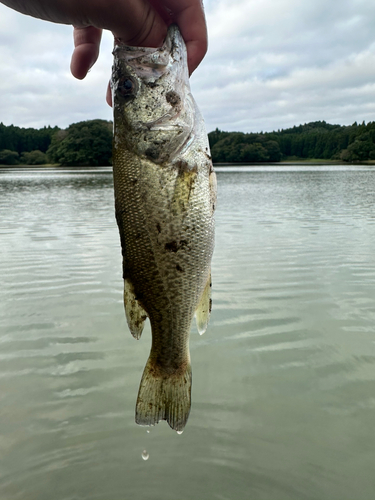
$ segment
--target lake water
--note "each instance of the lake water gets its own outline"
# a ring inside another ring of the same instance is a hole
[[[134,424],[134,407],[141,375],[151,346],[149,325],[140,341],[134,340],[127,329],[122,302],[121,252],[114,214],[111,170],[2,169],[0,177],[0,500],[305,500],[373,500],[375,494],[375,170],[370,167],[282,167],[266,166],[236,169],[224,168],[218,172],[219,192],[216,247],[213,262],[213,310],[209,328],[202,338],[192,329],[191,348],[193,372],[192,411],[183,435],[176,434],[164,421],[149,431]]]

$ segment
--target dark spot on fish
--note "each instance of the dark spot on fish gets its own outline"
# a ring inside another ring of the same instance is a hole
[[[148,87],[153,88],[157,87],[158,83],[157,85],[157,82],[153,81],[148,81],[150,82],[145,82]]]
[[[165,95],[167,102],[173,106],[177,106],[180,103],[181,99],[179,95],[174,91],[170,91]]]
[[[176,270],[180,272],[184,272],[184,271],[179,265],[178,263],[176,266]]]
[[[173,242],[166,243],[165,246],[165,250],[169,251],[170,252],[177,252],[179,248],[177,242],[175,241],[171,241]]]
[[[186,246],[187,246],[188,242],[185,240],[181,240],[178,244],[178,242],[174,240],[174,241],[166,243],[165,246],[165,250],[171,252],[175,253],[179,250]]]
[[[161,234],[161,228],[160,223],[158,223],[156,224],[156,228],[159,234],[160,232]]]
[[[159,149],[154,146],[150,146],[145,152],[146,157],[152,160],[157,160],[159,157]]]
[[[134,299],[137,301],[141,302],[143,298],[143,294],[142,293],[138,293],[138,294],[134,296]]]
[[[140,316],[139,320],[134,321],[134,325],[138,328],[141,328],[144,322],[147,318],[147,316],[145,315],[141,315],[143,316]]]
[[[180,175],[187,171],[189,171],[189,165],[187,161],[183,160],[178,160],[175,164],[178,170]]]
[[[141,238],[141,233],[137,233],[135,237],[136,241],[137,240]]]
[[[185,174],[186,173],[193,174],[197,174],[198,170],[198,166],[197,165],[191,166],[187,161],[183,160],[179,160],[174,163],[174,165],[178,170],[179,175],[181,176]]]
[[[209,311],[211,314],[212,308],[212,300],[210,297],[209,304]]]
[[[146,149],[144,155],[145,153],[146,158],[157,164],[161,164],[165,162],[169,159],[169,155],[168,151],[165,147],[165,144],[169,143],[168,142],[168,140],[163,140],[153,143]]]
[[[134,179],[131,181],[134,186],[138,181],[138,179]]]

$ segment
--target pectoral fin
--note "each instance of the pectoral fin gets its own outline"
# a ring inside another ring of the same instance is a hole
[[[142,333],[147,314],[136,298],[133,286],[131,282],[127,279],[125,279],[124,284],[124,300],[125,312],[128,325],[130,330],[132,334],[136,339],[140,338]]]
[[[210,273],[207,282],[201,297],[200,302],[197,308],[195,313],[196,321],[197,328],[200,335],[202,335],[206,330],[209,321],[211,310],[212,301],[211,298],[211,288],[212,284],[211,277],[211,271]]]

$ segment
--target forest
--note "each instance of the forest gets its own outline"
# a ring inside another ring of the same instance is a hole
[[[0,122],[0,164],[7,165],[31,165],[56,164],[68,166],[105,166],[111,164],[112,148],[112,122],[97,119],[80,122],[71,125],[64,130],[57,127],[45,127],[41,129],[23,128],[11,125],[7,126]]]
[[[271,132],[259,133],[227,132],[216,129],[208,134],[213,163],[250,163],[315,160],[332,160],[353,163],[375,161],[375,122],[356,124],[346,126],[329,124],[324,121],[319,121]],[[13,125],[7,126],[0,122],[0,165],[32,165],[55,164],[70,166],[103,166],[111,164],[112,148],[112,122],[98,119],[75,123],[64,129],[48,126],[40,129],[22,128]]]
[[[258,133],[224,132],[217,129],[209,134],[211,152],[214,163],[227,162],[269,162],[311,160],[334,160],[353,163],[375,160],[375,122],[363,123],[359,126],[356,122],[349,126],[333,125],[329,124],[324,121],[318,121],[268,133]]]

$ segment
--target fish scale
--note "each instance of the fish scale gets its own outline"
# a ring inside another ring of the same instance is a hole
[[[216,199],[216,181],[210,158],[207,136],[201,116],[190,93],[185,45],[177,27],[172,25],[162,48],[156,49],[119,46],[115,48],[112,86],[114,117],[113,167],[116,217],[119,228],[123,255],[124,303],[128,325],[134,337],[140,339],[145,319],[149,317],[152,333],[151,351],[142,377],[136,405],[136,422],[142,425],[153,425],[160,420],[167,420],[171,427],[179,431],[184,428],[190,411],[191,399],[191,372],[189,348],[189,335],[193,318],[196,313],[198,329],[202,334],[207,325],[211,308],[211,261],[214,244],[214,211]]]

